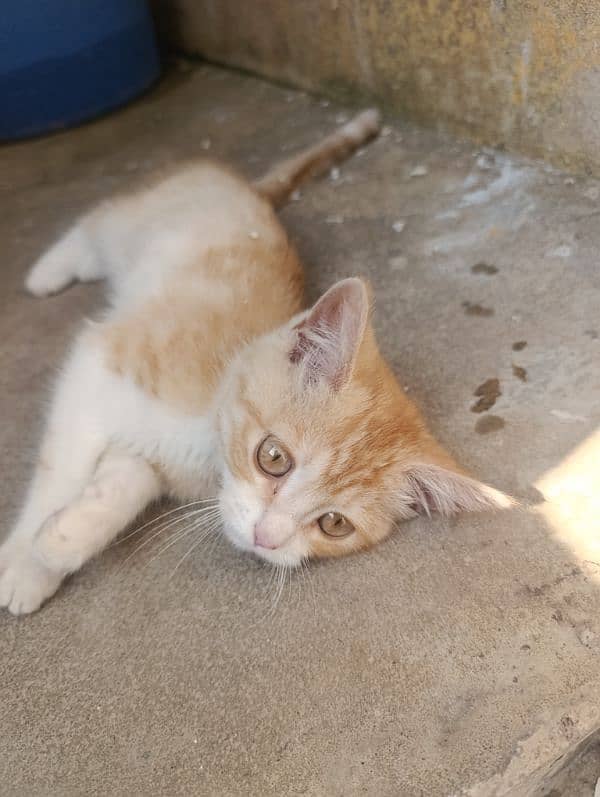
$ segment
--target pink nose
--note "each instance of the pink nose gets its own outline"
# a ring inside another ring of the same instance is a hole
[[[278,548],[278,544],[269,539],[268,533],[266,533],[264,528],[262,527],[260,523],[256,523],[254,530],[254,544],[259,547],[272,550]]]

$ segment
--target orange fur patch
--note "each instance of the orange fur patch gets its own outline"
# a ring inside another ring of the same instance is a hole
[[[249,239],[222,250],[214,250],[197,262],[178,271],[161,295],[150,299],[124,318],[106,323],[103,334],[109,367],[117,373],[131,377],[143,390],[173,406],[190,413],[201,413],[208,406],[226,365],[244,343],[281,325],[302,308],[303,274],[296,252],[286,238],[274,247],[265,246],[260,240]],[[204,280],[222,287],[214,301],[198,294],[196,284]]]

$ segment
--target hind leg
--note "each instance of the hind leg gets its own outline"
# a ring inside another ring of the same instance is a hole
[[[46,253],[41,256],[31,269],[25,281],[26,288],[32,295],[40,297],[50,295],[62,290],[75,280],[86,282],[99,279],[103,276],[100,259],[83,220],[70,230],[51,247]]]

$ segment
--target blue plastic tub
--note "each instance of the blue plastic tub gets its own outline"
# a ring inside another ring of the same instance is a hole
[[[30,136],[77,124],[125,103],[143,91],[160,75],[160,65],[152,21],[146,0],[2,0],[0,16],[0,138],[6,140]]]

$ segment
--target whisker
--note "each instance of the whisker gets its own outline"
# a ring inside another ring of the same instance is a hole
[[[316,614],[317,602],[314,588],[313,577],[309,567],[308,561],[305,559],[301,559],[301,571],[305,579],[305,583],[308,583],[310,589],[313,607],[313,613]]]
[[[199,520],[212,520],[213,514],[219,512],[218,508],[214,507],[206,507],[201,509],[191,511],[182,516],[175,519],[170,519],[162,524],[161,527],[152,534],[145,540],[138,545],[125,559],[121,564],[121,568],[136,554],[154,540],[158,536],[164,533],[170,529],[176,528],[177,525],[188,520],[195,518]]]
[[[302,590],[306,591],[306,576],[303,564],[305,563],[301,559],[297,572],[300,577],[296,579],[297,589],[296,593],[298,597],[296,604],[300,603],[300,597],[303,595]]]
[[[283,565],[278,565],[278,571],[277,585],[271,612],[269,613],[268,618],[272,617],[274,615],[280,600],[282,592],[284,587],[286,576],[286,570],[287,568]]]
[[[300,601],[302,596],[302,591],[305,587],[305,578],[303,568],[299,566],[298,573],[300,577],[295,579],[296,587],[296,606],[300,605]],[[300,579],[303,581],[301,585]]]
[[[201,523],[190,526],[172,536],[169,540],[148,562],[143,569],[145,570],[160,556],[179,541],[198,529],[201,528]]]
[[[268,599],[266,610],[252,623],[250,627],[256,627],[269,619],[273,615],[277,605],[278,597],[282,583],[282,578],[284,574],[285,567],[280,564],[269,565],[270,573],[265,588],[264,596]]]
[[[158,534],[163,533],[174,527],[180,523],[191,519],[203,517],[205,518],[212,517],[213,512],[218,512],[218,507],[205,507],[203,508],[189,511],[179,517],[165,521],[161,524],[160,528],[155,530],[155,533],[148,538],[149,541],[155,538]]]
[[[216,532],[213,536],[213,539],[206,553],[207,558],[211,556],[213,552],[222,539],[222,535],[219,532],[218,526]]]
[[[179,567],[198,546],[209,536],[217,534],[220,523],[220,519],[218,519],[212,526],[205,530],[180,559],[168,578],[172,578]]]
[[[211,524],[219,515],[219,511],[203,512],[199,517],[197,512],[190,513],[180,520],[185,521],[191,521],[188,525],[180,528],[167,537],[167,541],[171,541],[175,536],[184,535],[190,531],[202,527],[202,524],[206,523]],[[173,528],[177,524],[173,524],[168,528]],[[164,529],[160,531],[164,533]]]
[[[172,578],[175,574],[184,561],[193,553],[200,544],[210,537],[216,533],[216,529],[212,529],[199,536],[199,537],[179,560],[176,565],[173,569],[168,578]]]
[[[190,502],[171,509],[151,519],[124,536],[117,539],[111,546],[112,547],[120,544],[131,537],[139,533],[148,527],[175,513],[197,505],[213,503],[218,504],[218,498],[211,498],[209,499],[202,499]]]
[[[278,606],[284,600],[284,596],[286,588],[289,583],[289,578],[291,575],[291,570],[284,566],[283,569],[282,584],[279,597]]]
[[[265,588],[265,592],[267,596],[270,594],[272,585],[276,574],[278,573],[278,566],[274,567],[271,565],[269,565],[269,575],[267,583]]]
[[[279,581],[281,564],[277,564],[272,568],[273,572],[273,577],[269,580],[268,589],[268,593],[269,600],[268,605],[268,609],[263,618],[263,620],[267,620],[271,616],[273,608],[274,599],[276,595]]]

